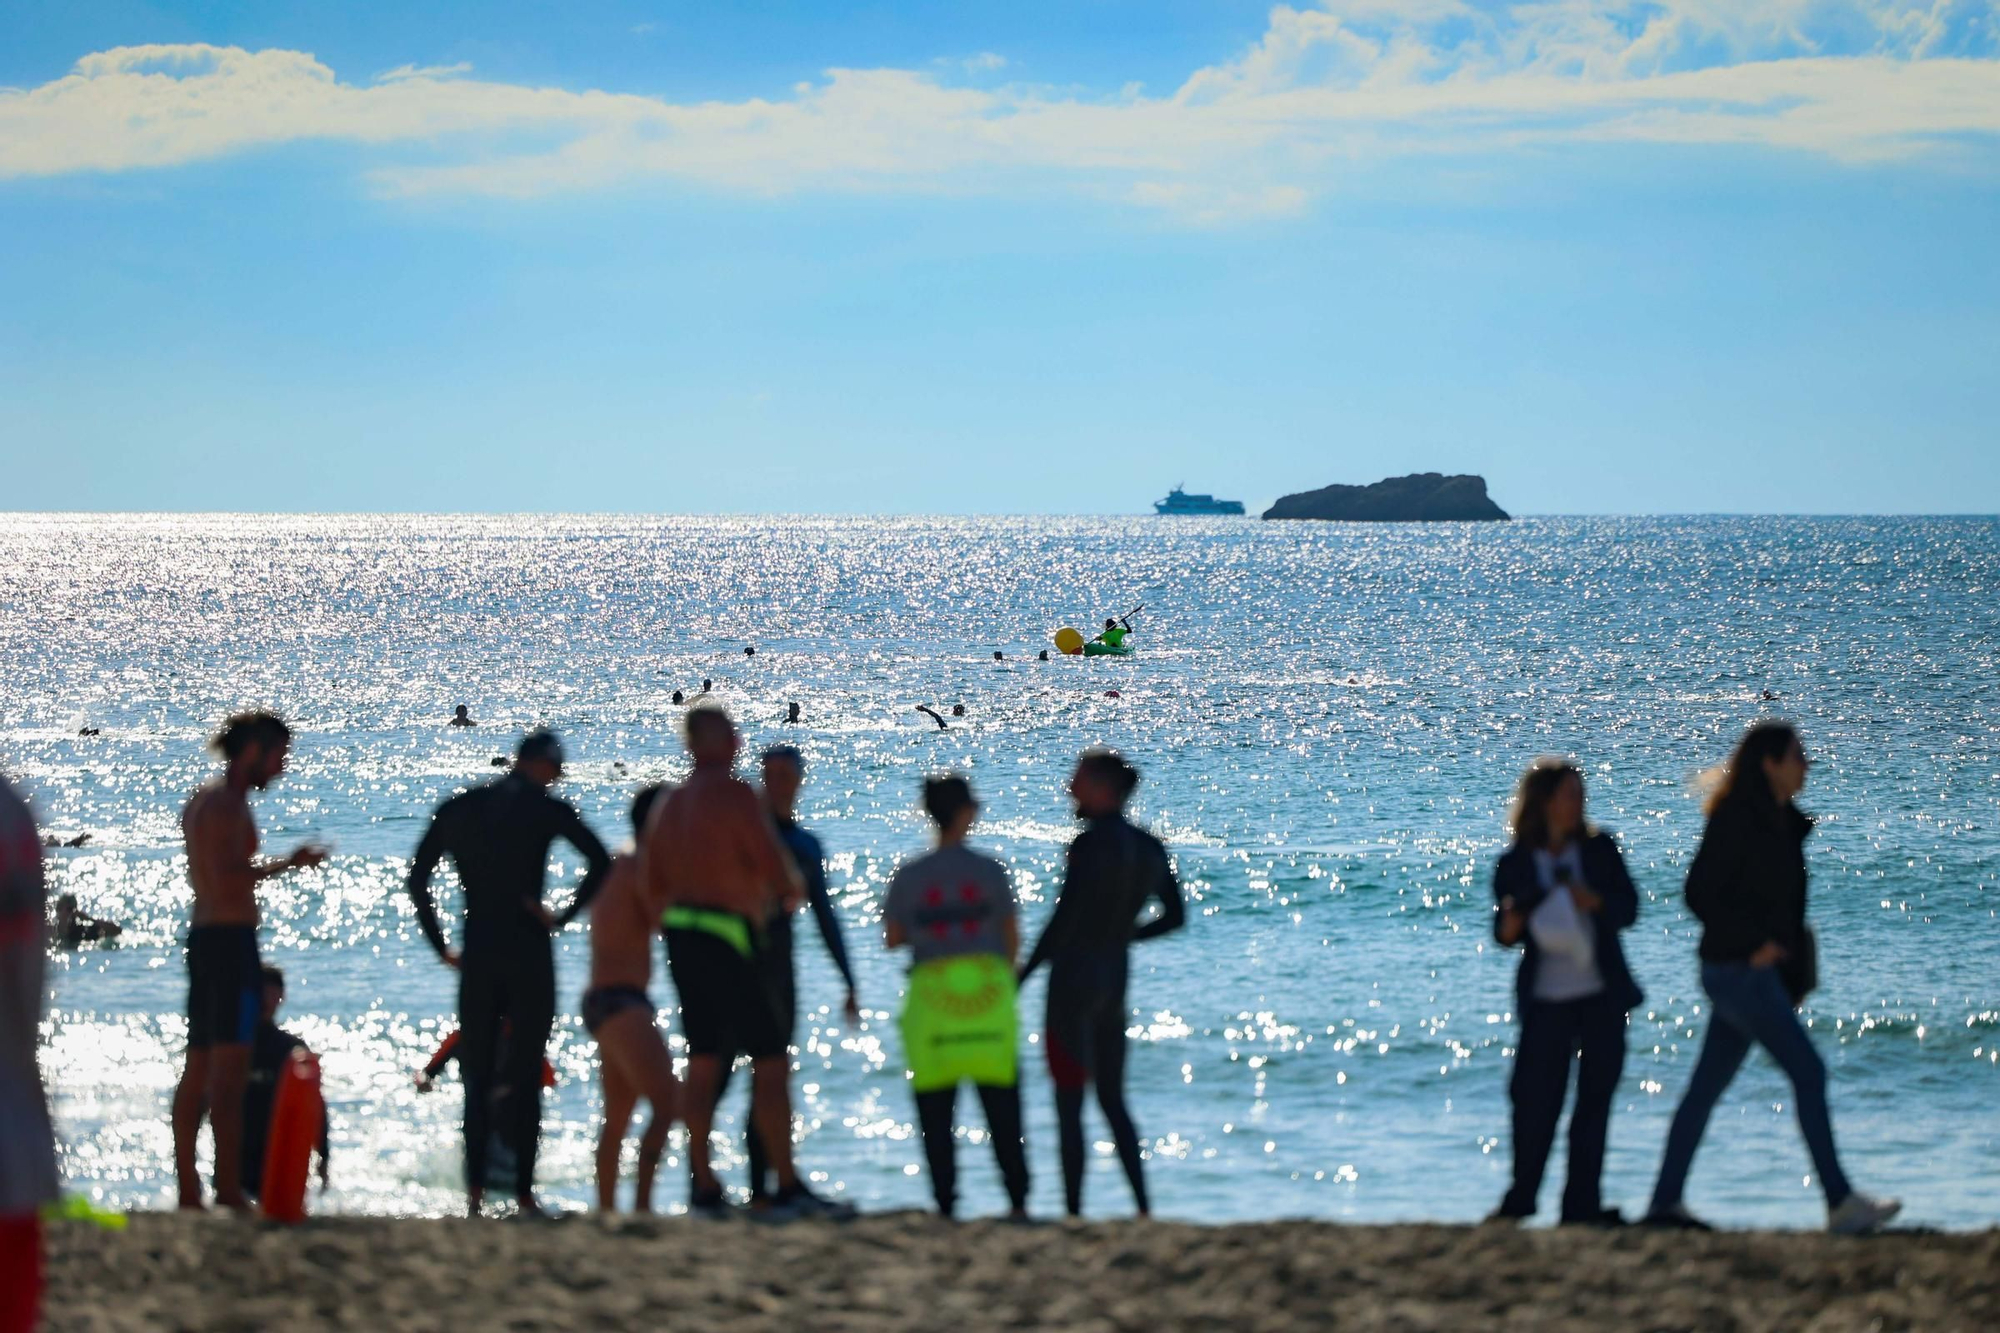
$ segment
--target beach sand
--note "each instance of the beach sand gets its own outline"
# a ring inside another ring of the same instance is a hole
[[[837,1224],[646,1220],[614,1232],[586,1216],[551,1224],[335,1218],[288,1230],[216,1216],[136,1215],[124,1233],[63,1224],[51,1235],[49,1330],[503,1330],[703,1328],[886,1333],[940,1329],[1172,1330],[1780,1330],[1988,1330],[2000,1327],[2000,1234],[1895,1234],[1857,1240],[1802,1233],[1662,1234],[1279,1223],[1214,1227],[1152,1223],[1012,1227],[997,1222],[947,1223],[908,1212]]]

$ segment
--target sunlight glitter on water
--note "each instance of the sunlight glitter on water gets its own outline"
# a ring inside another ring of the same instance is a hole
[[[1636,1013],[1608,1168],[1613,1198],[1639,1206],[1706,1019],[1677,890],[1699,826],[1689,780],[1765,707],[1800,718],[1821,760],[1805,803],[1823,818],[1812,848],[1826,982],[1808,1012],[1833,1071],[1835,1118],[1856,1180],[1910,1198],[1912,1220],[1956,1227],[1993,1221],[2000,866],[2000,526],[1989,520],[1537,520],[1490,528],[1356,528],[1194,521],[446,518],[25,516],[0,533],[1,762],[30,789],[47,830],[88,842],[52,854],[53,885],[130,927],[121,946],[57,956],[47,1046],[69,1178],[114,1200],[158,1203],[171,1193],[165,1110],[185,1031],[179,802],[209,769],[200,740],[226,710],[270,703],[300,727],[293,772],[257,805],[268,845],[330,840],[333,861],[266,894],[265,950],[291,977],[286,1021],[322,1053],[334,1112],[336,1209],[441,1212],[457,1209],[456,1081],[420,1097],[409,1080],[453,1020],[454,988],[419,937],[400,883],[426,813],[539,721],[560,727],[576,759],[563,791],[614,844],[634,785],[681,771],[669,693],[710,679],[756,743],[795,741],[812,769],[802,819],[823,836],[870,1018],[847,1031],[830,965],[801,931],[804,1161],[865,1206],[924,1201],[895,1024],[902,965],[880,950],[878,898],[898,862],[925,845],[917,779],[945,765],[969,770],[987,807],[978,840],[1012,865],[1032,935],[1052,903],[1071,822],[1061,783],[1084,744],[1117,743],[1145,769],[1139,813],[1168,838],[1192,899],[1189,931],[1134,955],[1132,1101],[1155,1150],[1155,1199],[1172,1216],[1478,1217],[1503,1186],[1513,1025],[1512,962],[1489,942],[1487,880],[1518,767],[1544,750],[1584,759],[1594,814],[1622,836],[1646,905],[1628,946],[1649,1001]],[[1694,1177],[1695,1201],[1730,1222],[1816,1222],[1783,1083],[1754,1061],[1724,1104]],[[572,1017],[557,1030],[543,1178],[559,1203],[585,1200],[597,1094],[591,1045]],[[1145,601],[1134,658],[1035,661],[1050,632]],[[1024,1037],[1031,1154],[1044,1185],[1056,1177],[1041,1045]],[[586,955],[580,930],[560,940],[560,999],[573,1009]],[[1115,1164],[1091,1177],[1092,1210],[1123,1210]],[[962,1170],[971,1206],[998,1206],[987,1162]],[[485,724],[469,735],[439,725],[460,700]],[[1024,1033],[1040,1028],[1041,989],[1023,994]]]

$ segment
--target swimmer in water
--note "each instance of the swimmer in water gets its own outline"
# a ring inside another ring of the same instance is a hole
[[[225,770],[198,790],[185,805],[181,821],[194,900],[186,946],[189,986],[186,1066],[173,1098],[171,1117],[180,1208],[201,1209],[204,1205],[195,1147],[202,1119],[209,1119],[214,1136],[216,1204],[241,1212],[250,1206],[240,1182],[242,1119],[254,1033],[264,986],[257,944],[258,910],[255,893],[262,884],[288,872],[322,865],[328,852],[308,843],[279,860],[257,860],[258,833],[247,799],[252,791],[263,791],[284,772],[293,734],[281,719],[265,711],[232,715],[211,744],[224,758]]]
[[[447,725],[455,727],[472,727],[477,725],[476,721],[470,718],[468,704],[460,703],[456,707],[453,717],[448,721]]]
[[[801,720],[801,705],[797,702],[791,702],[788,706],[788,714],[786,720],[787,724],[798,724]]]
[[[56,908],[55,940],[61,947],[70,948],[89,942],[109,941],[122,934],[122,926],[115,922],[86,915],[78,910],[75,894],[64,893],[57,899]]]
[[[917,705],[916,711],[925,714],[935,721],[939,730],[948,730],[948,725],[942,715],[926,705]]]
[[[676,706],[684,705],[685,700],[683,691],[677,689],[672,692],[671,699],[671,703]]]

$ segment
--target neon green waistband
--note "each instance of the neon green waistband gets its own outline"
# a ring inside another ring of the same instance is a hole
[[[697,907],[677,905],[668,907],[661,917],[666,929],[691,930],[705,932],[727,943],[745,958],[753,957],[755,952],[750,922],[737,914]]]

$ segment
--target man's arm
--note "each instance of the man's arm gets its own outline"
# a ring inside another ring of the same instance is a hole
[[[456,966],[455,955],[448,945],[441,929],[431,887],[431,879],[448,846],[448,805],[435,813],[418,848],[407,878],[406,888],[415,905],[421,930],[439,957],[449,965]]]
[[[840,973],[850,995],[856,991],[856,984],[838,916],[831,902],[826,880],[822,848],[808,833],[802,840],[810,844],[811,854],[798,866],[803,878],[806,897],[827,950]]]
[[[1135,941],[1149,940],[1181,929],[1185,923],[1185,902],[1172,863],[1163,846],[1148,837],[1149,850],[1160,858],[1151,893],[1161,904],[1160,914],[1139,926],[1134,933]]]
[[[1047,959],[1053,954],[1068,936],[1071,929],[1069,904],[1071,887],[1077,880],[1078,845],[1084,840],[1080,837],[1067,848],[1065,872],[1054,910],[1026,963],[1022,965],[1018,975],[1023,982]]]
[[[553,920],[554,928],[561,929],[573,921],[598,893],[611,867],[611,858],[602,843],[588,827],[574,808],[563,802],[556,802],[559,808],[558,833],[586,858],[588,868],[569,907]]]

